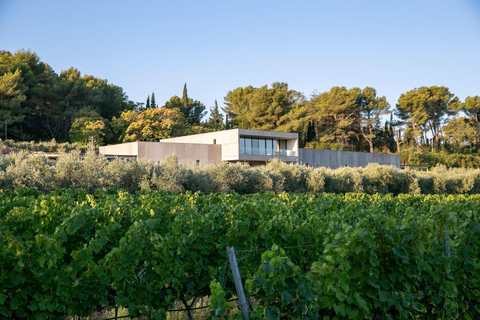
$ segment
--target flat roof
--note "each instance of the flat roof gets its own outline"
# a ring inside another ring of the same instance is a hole
[[[286,139],[298,139],[298,133],[293,133],[274,131],[253,130],[245,129],[235,129],[233,130],[238,130],[240,136],[264,137],[281,138]]]
[[[191,135],[181,136],[163,139],[159,141],[169,142],[172,140],[180,138],[196,137],[200,136],[213,135],[213,136],[224,133],[231,132],[237,132],[239,136],[263,137],[277,138],[284,139],[298,139],[298,133],[293,133],[274,131],[255,130],[245,129],[240,129],[236,128],[238,129],[233,129],[217,131],[210,132]]]

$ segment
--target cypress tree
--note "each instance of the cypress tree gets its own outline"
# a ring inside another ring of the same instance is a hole
[[[183,100],[185,105],[186,102],[188,102],[187,87],[185,82],[183,90],[182,102]]]
[[[306,141],[304,142],[308,142],[313,141],[316,139],[315,125],[313,121],[309,121],[307,128]]]
[[[155,100],[155,96],[154,92],[152,92],[151,99],[151,106],[149,107],[154,108],[158,107],[157,106]]]
[[[150,97],[148,94],[146,102],[146,109],[150,108]]]
[[[190,108],[189,103],[189,101],[187,93],[187,89],[186,82],[184,85],[182,98],[181,100],[183,107],[181,111],[182,111],[187,119],[189,119],[191,106]]]
[[[219,110],[217,102],[217,100],[215,100],[215,105],[213,108],[212,107],[210,112],[209,123],[210,123],[217,129],[219,129],[223,124],[223,117]]]

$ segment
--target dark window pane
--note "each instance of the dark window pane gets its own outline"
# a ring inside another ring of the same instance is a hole
[[[259,139],[255,138],[252,139],[252,144],[253,154],[258,155],[259,153]]]
[[[280,155],[285,156],[286,156],[286,150],[287,152],[286,143],[288,141],[284,140],[279,140],[279,145],[280,143],[279,149]]]
[[[240,146],[239,145],[240,150],[240,154],[245,154],[245,138],[240,138],[240,142],[239,140]]]
[[[266,140],[264,139],[259,139],[259,154],[262,155],[266,155]]]
[[[252,142],[250,138],[245,138],[245,154],[252,154]]]
[[[266,139],[266,154],[269,155],[273,155],[273,140],[269,139]]]

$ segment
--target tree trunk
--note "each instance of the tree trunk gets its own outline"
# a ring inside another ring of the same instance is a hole
[[[413,136],[413,138],[414,146],[416,146],[418,150],[419,147],[418,139],[417,135],[417,131],[416,128],[415,123],[412,122]]]
[[[401,150],[401,146],[400,148],[401,142],[400,143],[401,134],[400,130],[395,130],[396,142],[397,148],[397,152],[400,152]]]
[[[475,127],[474,125],[475,131],[476,149],[477,153],[479,149],[479,138],[480,132],[479,128],[478,113],[475,113]]]
[[[371,139],[368,138],[364,131],[363,126],[360,125],[360,130],[363,137],[365,138],[369,145],[370,153],[373,153],[374,149],[373,148],[373,139],[369,138]],[[369,126],[369,131],[371,137],[372,131],[371,126],[370,128]]]

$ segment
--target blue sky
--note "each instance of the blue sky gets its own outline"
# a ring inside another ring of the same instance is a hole
[[[65,1],[0,0],[0,50],[16,51],[23,48],[33,50],[58,73],[73,66],[85,74],[90,74],[121,86],[132,101],[143,102],[153,90],[158,103],[162,104],[172,96],[182,94],[183,84],[187,83],[189,96],[211,107],[216,99],[223,106],[223,98],[229,90],[249,85],[257,87],[277,81],[287,82],[292,89],[302,92],[308,97],[315,91],[322,93],[334,86],[359,87],[372,86],[394,106],[400,94],[416,87],[438,85],[446,86],[462,100],[469,95],[480,95],[480,1],[476,0],[383,0],[255,1],[101,1],[97,0]]]

